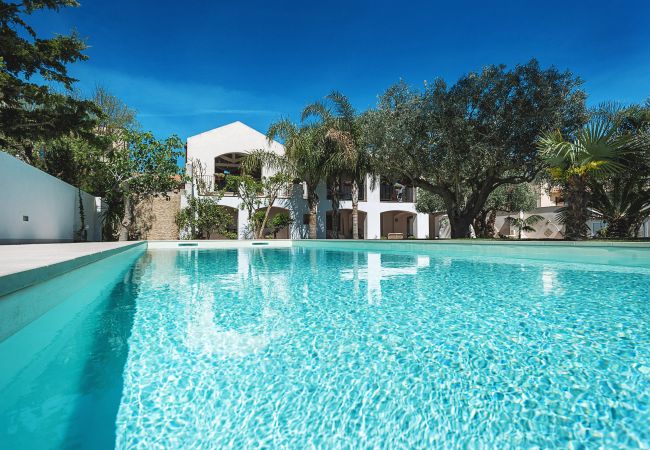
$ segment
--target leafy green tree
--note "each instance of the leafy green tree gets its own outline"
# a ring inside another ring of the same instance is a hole
[[[534,209],[537,205],[537,194],[533,188],[527,183],[523,183],[516,185],[503,185],[494,190],[490,195],[474,221],[473,226],[478,237],[489,238],[494,238],[496,217],[498,212],[504,212],[508,213],[518,211],[528,211]],[[416,203],[416,211],[428,214],[445,212],[445,204],[441,197],[422,190],[418,192]]]
[[[232,237],[229,230],[234,224],[233,217],[226,207],[217,204],[218,200],[213,197],[191,196],[188,199],[188,205],[180,210],[176,216],[176,222],[180,229],[185,232],[184,237],[191,239],[210,239],[215,235],[219,235]]]
[[[74,133],[91,135],[96,125],[98,110],[92,101],[75,98],[71,93],[75,79],[68,75],[67,64],[88,59],[83,53],[87,45],[74,33],[66,36],[60,35],[47,39],[39,37],[35,29],[28,24],[27,16],[40,10],[48,9],[57,11],[63,7],[78,6],[75,0],[30,0],[15,3],[0,1],[0,147],[33,165],[38,165],[38,153],[35,148],[38,143]],[[68,94],[57,92],[56,86],[62,87]],[[42,85],[33,80],[37,77],[45,81]]]
[[[247,167],[263,167],[272,172],[281,172],[295,180],[303,181],[306,187],[307,200],[309,211],[309,238],[314,240],[317,236],[317,214],[319,199],[316,190],[319,183],[325,179],[326,173],[324,168],[329,162],[329,157],[324,128],[311,124],[296,125],[285,118],[271,125],[267,133],[267,139],[271,141],[277,138],[284,140],[285,154],[281,155],[263,150],[257,150],[250,153],[244,162]]]
[[[612,123],[618,134],[629,136],[630,144],[624,160],[625,170],[620,171],[603,177],[591,178],[589,182],[590,197],[589,206],[594,216],[606,222],[606,226],[601,233],[606,238],[624,238],[635,237],[639,228],[650,213],[650,99],[643,105],[633,105],[623,108],[613,105],[603,105],[596,110],[595,115]]]
[[[546,133],[539,139],[538,147],[543,154],[550,167],[550,173],[553,180],[562,185],[566,204],[558,212],[558,221],[566,226],[565,237],[570,240],[579,240],[587,238],[589,230],[587,222],[592,216],[589,207],[591,196],[589,189],[590,182],[595,182],[598,178],[616,174],[624,169],[623,158],[628,148],[629,140],[627,136],[619,134],[609,121],[595,119],[572,136],[566,139],[560,131]]]
[[[258,238],[264,238],[263,233],[267,223],[272,207],[282,191],[286,190],[292,181],[292,177],[288,174],[281,172],[279,172],[268,177],[262,177],[262,201],[265,205],[262,217],[259,223],[256,234]],[[278,216],[277,213],[274,218]]]
[[[290,215],[284,212],[280,212],[273,216],[273,217],[270,221],[270,225],[274,240],[277,237],[277,233],[283,229],[289,227],[294,222]]]
[[[116,199],[122,197],[123,213],[120,232],[120,241],[136,237],[129,232],[133,227],[133,214],[135,205],[140,201],[148,197],[161,195],[166,196],[168,192],[178,187],[184,177],[177,163],[178,159],[184,154],[182,141],[176,136],[172,136],[164,140],[157,140],[152,133],[133,130],[128,130],[125,135],[125,141],[114,150],[103,168],[105,174],[112,183],[113,188],[108,194]]]
[[[580,127],[586,121],[585,94],[578,89],[581,81],[568,72],[561,72],[554,68],[543,69],[533,60],[509,71],[503,65],[485,67],[482,72],[465,75],[450,88],[443,80],[437,80],[420,92],[411,89],[404,83],[395,84],[381,96],[377,108],[364,114],[364,141],[384,174],[409,180],[414,186],[442,197],[450,221],[452,238],[468,236],[469,226],[479,214],[491,193],[500,186],[532,181],[545,166],[535,141],[544,132],[555,129],[568,133]]]
[[[226,183],[227,189],[236,192],[241,200],[239,205],[240,209],[247,212],[248,226],[248,230],[246,230],[247,237],[255,237],[257,228],[254,218],[254,213],[262,206],[263,202],[262,194],[264,186],[261,180],[257,180],[251,176],[246,174],[237,176],[229,174],[226,178]]]
[[[325,138],[330,147],[329,165],[324,166],[328,173],[328,177],[333,184],[332,195],[333,216],[332,221],[334,236],[338,237],[338,191],[341,177],[349,177],[352,181],[351,201],[352,205],[352,239],[359,239],[358,228],[358,216],[359,190],[368,174],[374,175],[374,167],[371,156],[362,142],[363,133],[360,118],[347,97],[339,92],[333,90],[324,100],[308,105],[304,110],[302,116],[303,121],[313,116],[317,118],[320,124],[325,130]]]

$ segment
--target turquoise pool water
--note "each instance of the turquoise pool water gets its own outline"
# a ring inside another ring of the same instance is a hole
[[[641,448],[650,446],[650,266],[642,258],[629,268],[600,257],[577,263],[574,249],[569,263],[556,251],[555,261],[505,257],[441,249],[429,254],[325,249],[321,248],[256,248],[217,250],[132,250],[14,295],[23,303],[55,297],[55,307],[0,343],[0,448],[360,448]]]

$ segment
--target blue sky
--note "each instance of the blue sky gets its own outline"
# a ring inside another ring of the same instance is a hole
[[[40,34],[67,33],[74,28],[87,40],[89,61],[72,65],[71,74],[80,80],[76,88],[88,95],[99,84],[137,110],[139,123],[162,138],[174,133],[184,138],[239,119],[265,133],[268,124],[284,115],[297,120],[302,106],[336,89],[348,95],[359,110],[375,105],[378,94],[400,78],[416,86],[440,76],[452,83],[461,75],[489,64],[503,63],[511,65],[537,58],[543,64],[569,69],[584,79],[590,105],[604,101],[641,102],[650,96],[650,2],[646,0],[618,1],[527,1],[385,2],[231,1],[188,0],[184,2],[160,0],[81,0],[80,8],[66,8],[57,13],[39,13],[30,20]]]

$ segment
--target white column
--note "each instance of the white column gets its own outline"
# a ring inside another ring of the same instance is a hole
[[[364,228],[365,234],[364,232],[365,239],[381,239],[381,213],[380,190],[379,183],[376,183],[375,189],[371,189],[370,177],[366,177],[367,195],[367,210],[366,223]]]
[[[238,239],[242,240],[247,238],[246,232],[248,227],[248,220],[247,211],[238,209]]]
[[[432,239],[434,237],[428,236],[429,232],[429,214],[423,213],[417,213],[416,222],[416,237],[419,239],[426,239],[428,238]]]
[[[381,227],[381,217],[378,208],[369,205],[369,209],[367,213],[366,220],[366,239],[380,239]]]

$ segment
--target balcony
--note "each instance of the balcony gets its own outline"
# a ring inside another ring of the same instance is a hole
[[[339,187],[339,191],[338,192],[340,201],[352,201],[352,181],[347,181],[343,181]],[[359,186],[359,201],[366,201],[366,192],[365,183]],[[331,200],[331,191],[332,187],[328,185],[327,199]]]
[[[416,196],[414,187],[398,183],[390,183],[382,182],[380,186],[380,201],[383,202],[411,203],[415,202]]]
[[[197,191],[198,195],[207,196],[215,195],[219,193],[223,193],[223,196],[230,197],[238,196],[236,192],[228,190],[225,190],[227,185],[226,177],[222,174],[217,174],[213,175],[195,176],[195,184],[197,187]],[[289,198],[291,195],[293,186],[290,182],[285,188],[280,190],[277,198]]]

